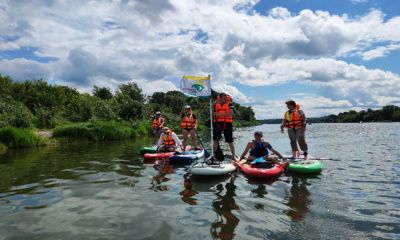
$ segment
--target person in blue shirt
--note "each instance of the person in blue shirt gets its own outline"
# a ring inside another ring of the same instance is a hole
[[[273,162],[281,165],[286,168],[288,164],[286,158],[285,158],[277,151],[272,147],[270,143],[262,139],[263,135],[264,134],[260,131],[255,131],[254,136],[255,140],[252,141],[247,144],[246,148],[238,161],[233,160],[231,163],[237,167],[239,167],[245,163],[249,164],[253,164],[253,160],[254,160],[258,158],[264,157],[264,160]],[[269,152],[268,149],[276,155],[277,156],[269,156]],[[284,160],[283,161],[282,163],[278,158],[278,157]],[[247,157],[246,154],[247,154],[250,149],[249,155]]]

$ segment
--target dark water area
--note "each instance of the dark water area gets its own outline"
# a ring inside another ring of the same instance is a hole
[[[284,172],[278,179],[266,180],[249,179],[240,172],[216,178],[196,178],[186,172],[183,164],[171,164],[165,160],[144,161],[138,149],[153,142],[152,137],[103,143],[70,145],[25,149],[15,149],[0,153],[0,240],[13,239],[257,239],[400,239],[400,123],[368,123],[364,124],[315,124],[308,126],[306,137],[310,154],[316,157],[326,157],[334,160],[321,160],[324,170],[318,175],[302,175]],[[279,152],[284,153],[291,149],[287,135],[280,133],[279,125],[264,125],[256,127],[238,129],[234,132],[237,155],[241,154],[247,142],[252,140],[254,130],[264,131],[264,137]],[[203,134],[202,139],[209,149],[209,135]],[[221,144],[225,153],[229,152],[226,142]]]

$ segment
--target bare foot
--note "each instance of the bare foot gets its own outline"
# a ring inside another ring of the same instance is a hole
[[[232,163],[235,167],[240,168],[240,165],[237,161],[233,160],[232,159]]]

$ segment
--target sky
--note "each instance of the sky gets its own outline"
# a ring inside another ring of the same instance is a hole
[[[284,102],[290,99],[295,100],[308,117],[318,117],[354,110],[379,109],[386,105],[400,106],[400,1],[396,0],[208,0],[102,0],[95,1],[75,0],[0,0],[0,74],[12,77],[14,81],[23,82],[28,79],[43,79],[53,84],[70,86],[81,92],[91,92],[94,86],[115,88],[119,85],[134,81],[149,95],[161,91],[179,90],[179,83],[183,75],[203,77],[211,75],[212,89],[229,93],[234,101],[254,109],[257,119],[282,118],[287,109]]]

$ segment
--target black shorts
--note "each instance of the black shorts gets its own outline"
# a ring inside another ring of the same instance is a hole
[[[220,130],[218,127],[217,123],[214,124],[213,133],[213,140],[219,141],[221,139],[222,135],[222,131],[224,132],[225,142],[229,142],[227,143],[233,142],[233,132],[232,123],[227,121],[225,130]],[[224,129],[224,122],[218,122],[219,125],[221,129]]]
[[[195,128],[180,128],[183,129],[189,132]]]

